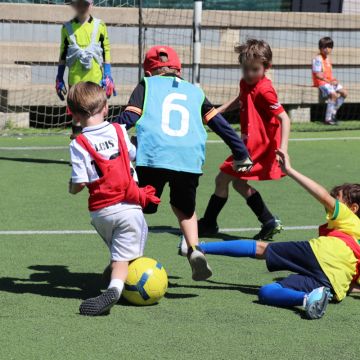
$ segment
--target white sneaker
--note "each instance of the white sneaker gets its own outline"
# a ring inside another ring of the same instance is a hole
[[[188,253],[188,246],[184,235],[181,235],[180,237],[180,241],[178,245],[178,255],[186,257]]]
[[[187,254],[188,260],[192,269],[192,279],[195,281],[202,281],[206,280],[212,276],[212,271],[210,267],[204,254],[198,246],[188,247],[188,252]]]

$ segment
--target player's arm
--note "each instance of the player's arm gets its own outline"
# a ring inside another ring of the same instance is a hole
[[[115,96],[117,95],[115,88],[114,81],[112,77],[111,68],[110,43],[106,25],[102,21],[100,31],[100,43],[103,50],[104,63],[103,66],[103,77],[101,82],[101,86],[105,89],[107,97],[110,98],[112,95]]]
[[[69,193],[74,195],[82,191],[86,185],[86,183],[74,183],[73,184],[72,179],[70,179],[69,184]]]
[[[233,99],[231,100],[217,108],[217,111],[220,113],[224,113],[237,110],[240,108],[240,95],[238,95]]]
[[[285,111],[284,111],[277,115],[278,120],[281,122],[281,141],[280,148],[286,152],[288,151],[288,145],[290,133],[291,121],[289,117]]]
[[[70,154],[72,169],[71,178],[69,182],[69,186],[68,190],[70,194],[76,194],[82,191],[83,189],[89,181],[88,174],[86,168],[86,161],[83,153],[79,149],[76,144],[74,139],[70,145]]]
[[[55,85],[56,92],[60,100],[64,101],[67,93],[66,84],[65,86],[64,76],[66,65],[66,59],[68,47],[68,40],[67,38],[65,26],[63,26],[61,32],[61,37],[60,54],[57,74],[56,79],[56,87]]]
[[[328,211],[332,213],[335,209],[336,199],[331,196],[325,188],[311,179],[304,175],[298,171],[292,168],[289,156],[287,153],[279,149],[277,151],[283,171],[294,180],[299,184],[306,190],[325,207]]]
[[[130,98],[127,106],[123,112],[117,117],[116,121],[120,124],[126,125],[127,130],[135,126],[136,122],[141,118],[145,94],[145,85],[144,81],[141,81],[134,90]]]
[[[232,152],[234,159],[234,170],[239,171],[245,171],[250,170],[253,164],[249,156],[248,150],[243,142],[235,131],[225,119],[211,104],[207,99],[205,99],[202,108],[203,121],[209,126],[209,128],[222,138],[224,142],[228,145]]]

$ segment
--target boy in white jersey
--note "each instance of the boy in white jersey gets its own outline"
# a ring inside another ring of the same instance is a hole
[[[67,101],[74,118],[81,123],[83,130],[81,135],[71,142],[70,151],[72,166],[72,173],[69,188],[69,193],[76,194],[86,186],[89,190],[89,207],[92,224],[108,246],[111,254],[111,280],[107,290],[98,297],[85,300],[80,306],[80,314],[93,316],[107,313],[112,306],[117,303],[122,292],[127,275],[129,262],[143,255],[148,229],[141,209],[150,202],[159,203],[159,199],[154,196],[155,189],[150,187],[139,189],[133,178],[129,160],[135,159],[136,148],[131,144],[125,129],[117,124],[113,125],[103,120],[108,111],[108,107],[105,92],[99,85],[89,82],[77,84],[70,89]]]

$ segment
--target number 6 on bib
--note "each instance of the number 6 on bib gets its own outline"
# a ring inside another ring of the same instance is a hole
[[[164,133],[170,136],[178,137],[182,137],[188,134],[189,128],[189,119],[190,115],[188,110],[184,106],[177,104],[172,101],[179,100],[186,101],[187,97],[185,94],[173,93],[166,96],[163,103],[162,110],[162,129]],[[181,115],[180,125],[180,129],[175,129],[171,128],[170,120],[170,116],[171,112],[175,112],[175,111],[180,113]]]

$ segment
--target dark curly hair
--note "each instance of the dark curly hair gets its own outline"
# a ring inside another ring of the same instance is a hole
[[[341,193],[343,201],[349,206],[353,204],[358,204],[359,208],[359,209],[356,214],[359,218],[360,216],[360,184],[354,183],[344,183],[344,184],[336,186],[332,189],[330,193],[334,198],[338,198],[340,194]]]

